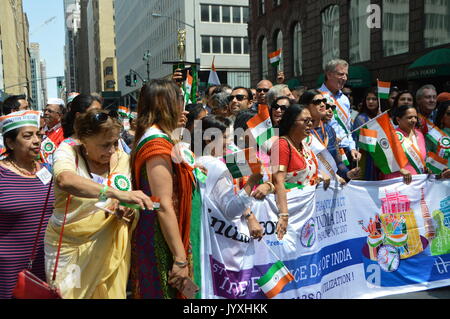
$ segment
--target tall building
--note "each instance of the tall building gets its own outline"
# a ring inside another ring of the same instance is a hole
[[[429,83],[433,84],[441,91],[450,89],[450,1],[420,0],[327,0],[320,1],[309,0],[250,0],[250,9],[249,34],[251,46],[252,84],[256,84],[262,77],[275,81],[276,70],[270,66],[267,54],[283,48],[283,69],[286,77],[294,85],[305,85],[310,88],[319,87],[323,81],[323,67],[326,62],[337,57],[347,60],[350,64],[348,83],[360,98],[365,89],[376,84],[376,79],[390,81],[402,89],[416,90],[421,85]]]
[[[43,104],[41,105],[45,106],[47,102],[48,98],[48,93],[47,82],[46,77],[47,79],[46,62],[45,60],[41,60],[40,62],[41,78],[41,84],[43,100]]]
[[[169,1],[145,0],[130,1],[124,0],[115,0],[117,54],[119,90],[125,95],[130,93],[136,98],[141,82],[135,87],[125,87],[125,76],[132,70],[138,72],[143,79],[169,77],[173,71],[171,66],[162,62],[178,60],[177,39],[177,29],[186,29],[186,49],[185,60],[192,62],[199,58],[200,67],[199,78],[203,88],[206,84],[213,59],[215,56],[215,65],[222,83],[227,83],[233,86],[241,85],[250,86],[250,77],[249,51],[247,35],[248,0],[191,0]],[[149,65],[149,75],[147,71],[147,62],[143,57],[148,50],[150,54]]]
[[[77,76],[77,68],[76,64],[77,58],[77,53],[76,44],[78,33],[80,26],[80,0],[64,0],[64,11],[66,32],[65,41],[65,71],[66,85],[67,92],[74,92],[78,91]]]
[[[29,48],[29,26],[27,17],[23,10],[22,0],[12,0],[8,1],[0,1],[0,10],[1,14],[0,25],[0,100],[7,94],[21,94],[30,95],[30,84],[31,74]]]
[[[45,105],[43,93],[42,82],[43,77],[41,72],[42,70],[41,68],[40,49],[39,43],[35,43],[31,42],[30,45],[31,69],[31,89],[30,102],[35,109],[42,110]]]

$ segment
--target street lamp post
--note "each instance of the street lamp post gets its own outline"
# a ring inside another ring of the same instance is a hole
[[[172,16],[162,15],[163,14],[153,12],[152,15],[153,17],[158,18],[162,17],[173,20],[177,22],[185,25],[192,28],[194,33],[194,58],[196,65],[197,63],[199,64],[198,58],[197,60],[196,37],[195,16],[195,10],[194,13],[194,25],[189,24],[181,20],[171,17]]]

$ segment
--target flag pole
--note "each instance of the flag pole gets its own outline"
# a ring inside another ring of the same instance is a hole
[[[377,94],[379,105],[379,113],[381,110],[381,101],[379,93],[379,80],[377,77]]]

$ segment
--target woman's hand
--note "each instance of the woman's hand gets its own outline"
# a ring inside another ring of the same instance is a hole
[[[357,167],[347,172],[347,176],[350,180],[353,179],[358,179],[361,171],[360,167]]]
[[[119,200],[119,202],[122,202],[130,204],[135,204],[139,205],[142,209],[153,210],[153,203],[150,198],[141,191],[137,191],[116,191],[114,195],[116,195],[113,197]]]
[[[260,185],[252,192],[251,196],[258,200],[264,200],[267,195],[271,193],[272,187],[268,184],[265,183]]]
[[[323,172],[321,172],[321,177],[319,177],[319,184],[318,182],[317,187],[322,181],[324,184],[324,190],[327,190],[330,185],[331,179],[329,175]]]
[[[176,69],[172,75],[172,80],[180,87],[182,86],[183,82],[183,75],[182,70],[178,68],[179,69]]]
[[[338,175],[336,175],[336,177],[340,185],[346,185],[347,183],[345,180],[345,179]]]
[[[180,118],[178,122],[178,127],[185,127],[185,126],[187,123],[187,115],[190,113],[187,111],[182,111]]]
[[[403,182],[407,185],[409,185],[412,181],[412,177],[411,173],[407,170],[402,168],[401,170],[400,168],[400,173],[403,177]]]
[[[288,216],[279,216],[279,217],[276,230],[278,240],[282,240],[284,236],[287,232],[288,220]]]
[[[254,239],[258,239],[260,241],[263,237],[264,230],[263,228],[252,212],[246,219],[247,221],[250,236]],[[246,213],[247,215],[250,211],[250,208]]]
[[[174,262],[172,269],[169,273],[168,283],[174,288],[178,289],[181,293],[183,291],[185,283],[185,279],[189,277],[189,267],[187,266],[181,267],[179,266]]]

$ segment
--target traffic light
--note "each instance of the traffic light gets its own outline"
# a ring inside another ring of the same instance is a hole
[[[133,80],[134,86],[136,86],[138,81],[137,80],[137,75],[135,74],[133,74]]]
[[[57,83],[58,88],[61,89],[63,88],[63,82],[62,84],[63,81],[62,80],[58,80]]]
[[[125,83],[127,87],[131,87],[131,75],[126,75],[125,78]]]

